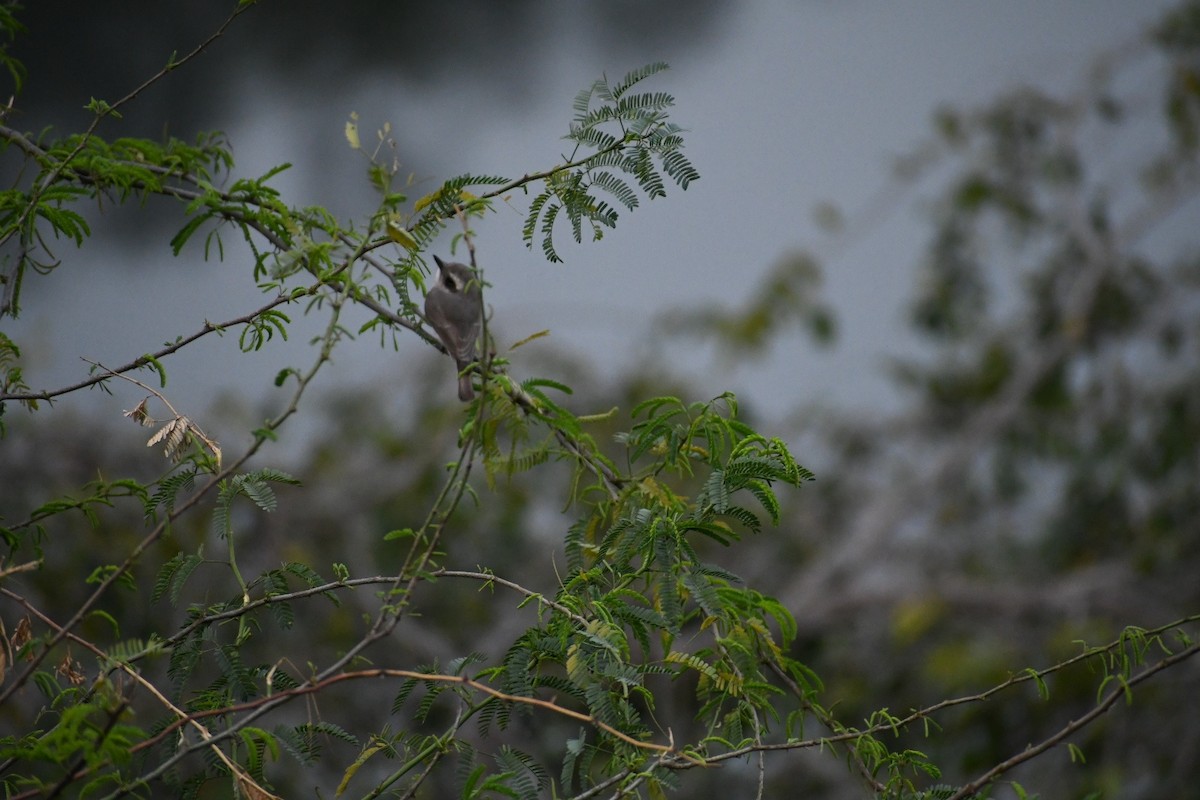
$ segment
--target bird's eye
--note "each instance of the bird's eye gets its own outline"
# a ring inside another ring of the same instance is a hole
[[[451,292],[456,292],[458,289],[457,283],[453,277],[447,275],[443,282],[444,286]]]

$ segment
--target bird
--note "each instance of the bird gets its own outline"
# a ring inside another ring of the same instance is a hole
[[[470,375],[466,370],[476,359],[476,343],[481,331],[482,301],[481,283],[475,272],[465,264],[444,261],[434,254],[438,269],[435,283],[426,294],[424,306],[425,316],[449,354],[455,361],[458,371],[458,396],[461,401],[468,402],[475,398]]]

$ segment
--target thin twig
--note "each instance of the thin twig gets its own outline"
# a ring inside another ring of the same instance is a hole
[[[279,295],[263,306],[248,314],[217,324],[207,322],[196,332],[154,352],[137,358],[125,364],[71,385],[52,390],[33,392],[0,393],[0,401],[12,400],[21,402],[47,400],[101,383],[111,378],[140,368],[174,353],[209,334],[223,331],[227,328],[242,324],[249,323],[267,311],[315,291],[319,284],[315,284],[306,290]]]
[[[586,626],[589,622],[583,617],[573,612],[565,606],[549,598],[542,594],[528,589],[512,581],[507,580],[487,572],[474,572],[458,570],[439,569],[430,573],[431,577],[451,577],[468,578],[482,581],[488,584],[498,584],[513,590],[552,608],[582,626]]]
[[[283,698],[292,698],[318,693],[333,685],[347,681],[377,678],[399,678],[423,682],[462,685],[506,703],[528,705],[579,721],[601,730],[626,743],[643,750],[677,755],[696,766],[705,766],[705,761],[676,752],[673,744],[660,744],[635,738],[590,715],[539,698],[506,693],[469,677],[389,668],[375,668],[336,674],[283,691],[278,694],[220,708],[197,711],[173,722],[153,736],[129,749],[133,753],[154,746],[178,728],[195,720],[259,710]],[[213,735],[212,742],[232,736],[236,729],[232,727]]]
[[[1157,673],[1200,653],[1200,641],[1185,649],[1165,658],[1126,681],[1108,694],[1097,706],[1081,717],[1068,723],[1051,736],[1036,745],[1028,747],[1023,751],[996,765],[975,780],[963,786],[947,800],[962,800],[974,796],[978,791],[1018,765],[1043,753],[1092,722],[1108,711],[1119,699],[1124,698],[1131,687],[1148,679]]]

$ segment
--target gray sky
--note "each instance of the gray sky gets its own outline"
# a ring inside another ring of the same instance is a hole
[[[612,78],[650,61],[667,60],[673,68],[647,86],[676,95],[675,120],[689,130],[687,152],[703,179],[627,215],[600,243],[577,246],[562,238],[563,265],[549,264],[520,242],[524,197],[477,228],[480,261],[494,287],[489,295],[502,345],[549,327],[553,344],[569,348],[606,375],[644,359],[649,313],[671,307],[743,300],[774,261],[800,249],[824,255],[827,294],[841,322],[838,346],[819,354],[797,332],[777,343],[769,359],[730,370],[701,351],[673,354],[674,369],[696,383],[699,398],[729,389],[771,413],[817,399],[878,409],[892,397],[879,369],[885,354],[912,347],[902,334],[903,307],[927,232],[920,206],[902,207],[849,246],[830,242],[812,221],[813,207],[830,201],[852,216],[887,182],[892,160],[928,135],[930,114],[941,104],[977,106],[1021,82],[1065,91],[1082,80],[1091,57],[1133,38],[1172,4],[1155,0],[925,2],[748,2],[731,5],[688,39],[600,41],[573,4],[546,3],[535,19],[545,28],[494,42],[494,50],[461,53],[448,41],[446,55],[481,71],[520,59],[526,47],[551,47],[553,69],[514,71],[511,84],[477,83],[455,72],[448,86],[362,68],[338,72],[336,55],[313,43],[311,57],[331,70],[323,93],[281,71],[250,71],[240,83],[220,87],[222,101],[203,127],[225,129],[233,142],[238,176],[255,175],[285,160],[297,165],[275,181],[289,204],[327,204],[344,219],[364,216],[373,208],[360,157],[346,148],[342,127],[351,111],[359,113],[364,136],[388,120],[414,145],[399,153],[407,168],[425,179],[414,196],[461,172],[515,175],[552,166],[562,152],[574,94],[604,71]],[[239,249],[231,246],[224,264],[201,264],[199,239],[182,259],[172,258],[165,235],[120,240],[98,225],[97,240],[80,253],[59,245],[65,268],[27,282],[22,318],[2,324],[27,352],[26,380],[37,389],[71,382],[87,370],[78,355],[119,364],[212,321],[245,313],[260,304]],[[233,335],[170,360],[170,393],[200,407],[231,391],[267,392],[278,367],[308,360],[304,334],[282,347],[239,359]],[[398,404],[410,358],[434,358],[431,349],[413,344],[394,354],[369,337],[343,348],[327,381],[367,382],[395,373]],[[130,407],[128,396],[113,400],[113,410]],[[577,396],[579,412],[595,410]]]

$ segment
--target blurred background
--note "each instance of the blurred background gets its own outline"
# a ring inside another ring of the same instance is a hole
[[[668,202],[645,204],[599,245],[563,247],[566,266],[549,264],[521,244],[522,197],[480,227],[480,263],[488,270],[497,325],[513,342],[538,329],[605,379],[665,354],[671,368],[711,396],[728,389],[731,367],[742,399],[777,414],[815,398],[872,409],[896,407],[895,389],[879,368],[891,354],[916,352],[904,311],[929,228],[929,208],[917,199],[882,192],[893,184],[897,162],[919,149],[931,131],[931,115],[942,106],[972,108],[1025,84],[1068,93],[1086,83],[1095,59],[1131,45],[1170,4],[1163,2],[1013,2],[996,9],[943,1],[903,7],[865,3],[588,3],[565,8],[553,3],[459,3],[423,9],[359,2],[340,9],[305,1],[262,5],[240,19],[201,61],[141,96],[109,134],[191,137],[198,130],[224,130],[232,142],[239,175],[258,175],[283,162],[294,165],[273,182],[295,204],[322,204],[344,219],[361,218],[376,207],[362,157],[347,146],[342,129],[351,112],[358,112],[365,141],[390,122],[403,168],[415,176],[414,199],[461,172],[516,175],[553,165],[563,154],[572,98],[603,72],[614,78],[654,60],[674,67],[652,85],[677,97],[676,120],[688,130],[688,154],[704,179]],[[199,246],[174,259],[164,238],[145,230],[146,211],[109,209],[93,216],[92,268],[31,283],[20,325],[52,352],[28,362],[27,375],[49,383],[78,374],[78,354],[108,358],[181,333],[179,312],[198,302],[208,315],[243,309],[246,276],[235,263],[202,265]],[[15,43],[32,76],[10,123],[31,130],[82,125],[91,96],[113,100],[210,34],[226,15],[221,3],[199,4],[183,11],[147,1],[79,14],[64,26],[56,8],[35,3],[21,15],[30,32]],[[772,341],[773,360],[713,369],[711,350],[689,341],[654,350],[653,315],[676,308],[737,307],[752,297],[770,270],[800,252],[821,256],[825,297],[841,321],[836,349],[823,352],[790,331]],[[189,390],[247,392],[244,372],[177,370],[174,378]],[[371,381],[387,357],[367,346],[341,356],[339,381]],[[818,223],[818,210],[829,203],[855,225],[834,241]],[[181,223],[179,208],[149,208],[172,234]],[[399,373],[425,348],[415,345],[394,366]],[[118,310],[131,300],[139,310],[136,327]],[[1149,79],[1144,65],[1127,80]],[[89,324],[62,325],[60,314]]]
[[[785,438],[818,480],[788,500],[787,525],[741,546],[736,568],[749,583],[784,600],[801,625],[800,657],[816,668],[850,721],[884,705],[897,710],[984,688],[1027,666],[1048,666],[1133,624],[1155,626],[1195,611],[1200,597],[1200,217],[1198,172],[1200,9],[1176,2],[764,2],[343,4],[261,2],[194,62],[149,90],[100,133],[152,137],[224,130],[243,178],[291,163],[272,183],[291,206],[323,205],[342,220],[366,219],[378,201],[342,128],[356,112],[365,142],[387,122],[415,199],[460,173],[519,176],[562,161],[573,95],[603,73],[612,78],[655,60],[672,64],[648,88],[671,92],[700,181],[625,216],[599,243],[559,246],[566,264],[550,264],[520,241],[526,198],[517,193],[475,228],[500,347],[547,328],[551,335],[512,352],[513,372],[571,383],[570,409],[582,415],[621,406],[608,434],[624,428],[632,402],[669,391],[694,400],[733,390],[760,431]],[[380,532],[412,524],[454,444],[451,365],[412,336],[395,348],[370,334],[342,346],[310,406],[258,461],[290,470],[310,485],[257,525],[247,558],[325,562],[358,552],[354,570],[376,571]],[[80,250],[59,241],[60,268],[26,279],[20,316],[0,326],[22,349],[25,381],[34,389],[56,388],[86,376],[85,358],[113,365],[262,303],[238,242],[206,263],[198,240],[175,258],[167,242],[185,220],[182,209],[152,200],[145,207],[100,205],[87,214],[95,236]],[[212,33],[228,13],[227,5],[134,2],[112,7],[30,3],[14,51],[31,75],[6,124],[21,130],[80,130],[89,98],[116,99]],[[1047,797],[1196,798],[1200,723],[1177,704],[1196,695],[1200,673],[1186,665],[1087,734],[1085,768],[1051,754],[1014,775]],[[0,453],[0,513],[10,520],[103,472],[153,475],[161,463],[121,413],[142,398],[134,387],[113,386],[112,396],[76,392],[33,417],[9,408]],[[284,397],[271,383],[278,369],[310,358],[304,323],[289,340],[243,357],[234,338],[204,340],[167,362],[171,399],[232,452]],[[465,513],[449,565],[486,566],[553,592],[553,561],[572,512],[562,513],[563,481],[514,479]],[[960,781],[1046,735],[1092,702],[1091,677],[1062,675],[1048,703],[1027,695],[947,719],[971,735],[914,741]],[[498,658],[521,623],[505,603],[480,594],[469,609],[433,605],[407,632],[405,658],[447,660],[473,649]],[[860,783],[836,758],[797,755],[770,763],[771,783],[828,797],[863,797]],[[69,569],[100,543],[63,530],[59,567]],[[735,770],[691,779],[690,796],[716,796],[742,777]],[[354,617],[343,612],[312,633],[336,642]],[[10,183],[20,163],[8,152],[0,169]],[[199,519],[183,541],[205,536]]]

